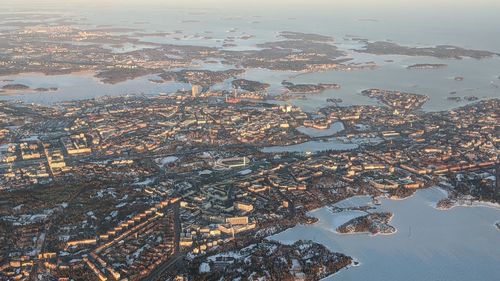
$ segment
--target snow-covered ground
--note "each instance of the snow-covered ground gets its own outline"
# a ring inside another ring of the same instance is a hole
[[[160,158],[155,159],[155,162],[162,167],[163,167],[169,164],[176,162],[179,158],[175,156],[166,156],[168,157]]]
[[[458,281],[481,280],[496,280],[500,274],[500,236],[496,227],[491,227],[500,219],[500,209],[481,206],[470,208],[457,207],[447,211],[440,211],[435,208],[435,203],[446,196],[437,187],[419,191],[413,196],[404,200],[393,200],[386,198],[380,198],[381,204],[376,210],[395,213],[391,223],[399,231],[392,235],[340,235],[335,232],[336,226],[357,214],[356,212],[334,213],[327,207],[315,210],[309,214],[319,218],[319,222],[313,225],[300,225],[270,237],[272,239],[289,244],[301,239],[309,239],[327,246],[330,250],[351,256],[360,262],[361,266],[338,272],[335,276],[326,278],[325,280],[406,280],[412,281],[429,280],[451,280]],[[357,201],[368,200],[370,198],[355,197],[336,204],[346,207],[359,205]]]

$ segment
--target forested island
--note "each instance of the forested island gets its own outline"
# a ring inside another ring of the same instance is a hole
[[[294,94],[298,93],[302,94],[315,93],[319,93],[327,89],[340,89],[340,84],[330,83],[308,84],[295,84],[291,82],[285,81],[283,81],[282,84],[289,92],[290,93]]]
[[[357,52],[367,53],[379,55],[395,55],[418,56],[427,56],[445,59],[453,58],[456,59],[461,59],[467,57],[478,59],[487,58],[500,55],[497,53],[481,50],[467,49],[455,46],[447,45],[440,45],[433,47],[412,47],[399,45],[395,43],[382,41],[376,41],[374,42],[367,42],[363,49],[357,50]]]
[[[425,63],[423,64],[415,64],[408,66],[407,65],[407,69],[411,69],[409,70],[416,69],[437,69],[444,68],[448,66],[447,64],[435,64]]]
[[[231,82],[233,87],[237,89],[239,89],[251,92],[255,92],[267,90],[270,86],[270,84],[260,82],[256,81],[253,81],[245,79],[236,79]]]
[[[337,230],[340,233],[346,234],[355,233],[359,233],[384,234],[391,234],[397,231],[393,226],[392,227],[389,223],[393,216],[393,213],[383,212],[378,213],[372,213],[359,217],[352,219],[338,227]]]

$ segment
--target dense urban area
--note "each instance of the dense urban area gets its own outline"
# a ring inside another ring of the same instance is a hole
[[[421,109],[431,98],[424,93],[401,91],[397,89],[371,88],[352,94],[370,100],[372,105],[343,105],[342,99],[329,97],[319,110],[307,111],[291,103],[291,99],[301,99],[343,87],[338,83],[296,83],[283,80],[279,86],[282,91],[270,93],[270,81],[255,81],[243,76],[248,69],[302,73],[310,72],[367,70],[378,67],[376,62],[356,62],[330,36],[288,31],[279,32],[277,41],[256,44],[256,49],[235,50],[235,41],[250,40],[253,35],[230,30],[221,44],[223,48],[146,42],[145,37],[170,37],[180,41],[185,35],[182,31],[158,32],[113,27],[85,28],[65,19],[58,19],[47,25],[24,24],[0,31],[0,76],[9,77],[30,73],[56,75],[86,72],[104,84],[115,84],[141,77],[155,76],[146,82],[166,85],[173,82],[189,85],[186,89],[152,95],[101,96],[92,99],[72,100],[43,105],[6,99],[0,101],[0,280],[38,280],[77,281],[100,280],[319,280],[360,263],[348,253],[335,252],[316,242],[302,239],[288,245],[269,238],[294,226],[317,223],[309,212],[326,206],[334,213],[344,210],[334,204],[357,195],[370,196],[370,206],[352,208],[365,214],[344,222],[334,230],[338,233],[394,234],[398,230],[390,223],[395,214],[375,210],[381,198],[403,199],[419,190],[437,186],[448,194],[434,206],[444,210],[477,202],[500,203],[498,147],[500,143],[500,99],[451,94],[446,100],[471,103],[449,110],[428,112]],[[413,47],[346,36],[350,43],[363,46],[351,52],[375,55],[399,55],[454,60],[498,57],[497,53],[445,45],[430,47]],[[57,87],[36,87],[9,79],[1,79],[0,96],[37,94],[41,96],[59,91]],[[436,70],[449,67],[442,63],[417,63],[403,67],[404,71]],[[194,37],[201,40],[212,40],[212,33],[199,31]],[[227,81],[230,88],[222,89],[213,86]],[[465,78],[457,75],[450,80],[458,84]],[[133,50],[124,50],[127,45],[144,46]],[[51,17],[39,16],[47,23]]]
[[[472,200],[500,201],[500,188],[494,177],[498,170],[498,99],[486,100],[449,111],[425,113],[418,110],[427,99],[425,95],[378,89],[368,89],[360,93],[381,102],[379,106],[327,106],[314,113],[305,113],[298,107],[265,103],[260,100],[228,98],[226,92],[202,91],[195,85],[191,91],[148,97],[111,97],[62,103],[52,107],[0,101],[0,153],[1,219],[0,277],[27,281],[35,275],[60,280],[148,280],[196,277],[201,280],[231,279],[235,271],[255,278],[262,276],[302,277],[308,280],[316,280],[352,264],[353,260],[341,253],[332,253],[319,244],[305,241],[285,246],[265,238],[298,224],[314,223],[306,212],[355,195],[385,196],[401,198],[411,195],[415,190],[437,185],[449,191],[449,197],[438,205],[444,208]],[[373,213],[339,227],[340,232],[363,231],[389,233],[395,230],[388,223],[392,215]],[[293,151],[285,149],[309,142],[324,149]],[[328,134],[313,134],[334,127],[340,128]]]

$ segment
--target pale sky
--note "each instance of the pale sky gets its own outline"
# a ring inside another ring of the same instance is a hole
[[[351,7],[367,5],[373,7],[381,7],[388,8],[393,7],[397,8],[414,7],[446,7],[450,9],[475,7],[478,8],[486,8],[496,6],[500,6],[500,1],[496,0],[402,0],[250,0],[157,0],[3,0],[2,2],[8,4],[46,4],[44,3],[77,4],[81,5],[90,4],[94,4],[139,5],[146,5],[150,4],[172,6],[186,6],[194,7],[199,6],[208,7],[212,5],[243,6],[259,6],[263,7],[274,6],[290,6],[294,5],[305,6],[321,6],[338,7],[347,6]]]
[[[310,13],[316,10],[323,13],[330,10],[334,13],[368,14],[372,12],[382,15],[389,15],[393,13],[398,13],[411,15],[420,14],[424,15],[428,14],[434,17],[440,14],[457,16],[456,20],[461,20],[461,17],[498,17],[500,9],[500,0],[1,0],[4,10],[15,9],[33,9],[46,7],[51,8],[69,9],[82,8],[95,8],[110,9],[120,7],[130,9],[138,8],[142,9],[167,8],[177,8],[210,9],[233,11],[249,11],[272,10],[280,11],[280,10],[304,12]]]

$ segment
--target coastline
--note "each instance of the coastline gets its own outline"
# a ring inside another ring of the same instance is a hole
[[[483,201],[475,199],[469,202],[471,203],[469,204],[462,203],[458,202],[462,199],[453,199],[452,198],[453,202],[448,208],[438,207],[437,205],[439,201],[432,205],[432,207],[438,210],[443,211],[448,211],[458,207],[477,208],[489,208],[493,209],[500,210],[500,203],[496,203],[487,201]],[[441,191],[446,198],[449,198],[449,192],[445,189],[441,187],[437,186],[431,187],[434,188],[440,191]]]
[[[334,277],[336,275],[340,274],[342,270],[347,270],[350,268],[358,267],[362,265],[362,263],[357,260],[353,257],[349,257],[352,259],[351,264],[344,267],[340,270],[324,277],[319,280],[321,281],[325,281],[330,278]]]
[[[414,243],[429,236],[426,234],[422,237],[422,225],[418,226],[426,218],[417,218],[417,223],[409,221],[405,218],[407,211],[399,202],[403,201],[384,197],[388,200],[382,200],[382,208],[387,207],[390,209],[383,211],[389,211],[399,218],[394,223],[395,232],[390,234],[377,233],[376,235],[371,235],[367,232],[361,233],[349,233],[345,235],[338,233],[335,229],[337,223],[329,219],[334,215],[327,206],[314,209],[306,214],[317,218],[317,222],[312,225],[312,227],[302,226],[290,231],[284,233],[276,234],[268,238],[283,243],[292,243],[297,239],[309,239],[326,246],[333,251],[340,252],[351,257],[354,260],[359,262],[357,266],[351,265],[345,269],[353,267],[369,266],[357,273],[344,273],[344,275],[342,270],[321,280],[335,280],[337,273],[341,276],[356,276],[363,275],[378,263],[371,260],[373,255],[369,254],[362,254],[358,253],[361,246],[355,246],[355,250],[349,249],[353,246],[345,243],[357,244],[361,241],[365,244],[374,244],[386,245],[398,241],[410,239]],[[403,199],[411,199],[410,205],[416,206],[413,202],[419,202],[419,208],[427,209],[426,213],[436,210],[428,201],[436,202],[444,195],[441,189],[436,186],[418,190],[411,196]],[[490,230],[493,226],[495,232],[500,230],[496,225],[499,221],[492,220],[487,226]],[[497,206],[479,205],[473,207],[486,207],[487,209],[498,210]],[[416,230],[412,235],[411,228],[407,237],[405,229],[407,225]],[[443,219],[448,216],[456,216],[456,212],[448,214],[438,216]],[[323,212],[315,215],[311,212],[316,212],[323,208],[328,208]],[[383,237],[387,236],[388,239],[372,239],[379,235]],[[390,202],[397,203],[398,209],[393,209],[394,204],[390,204]],[[359,196],[353,196],[340,201],[348,200]],[[441,245],[436,249],[446,248],[446,246]],[[422,251],[418,246],[415,251]],[[325,232],[321,236],[318,231]],[[364,260],[362,264],[359,259]],[[428,245],[423,249],[428,249]],[[386,251],[381,248],[380,251]],[[450,261],[445,262],[447,265]],[[472,214],[479,214],[475,212]]]
[[[475,200],[468,204],[459,203],[457,202],[453,203],[453,205],[448,208],[441,208],[434,205],[433,207],[438,210],[443,211],[447,211],[451,210],[455,208],[488,208],[498,210],[500,210],[500,204],[498,203],[489,202],[483,201]]]

